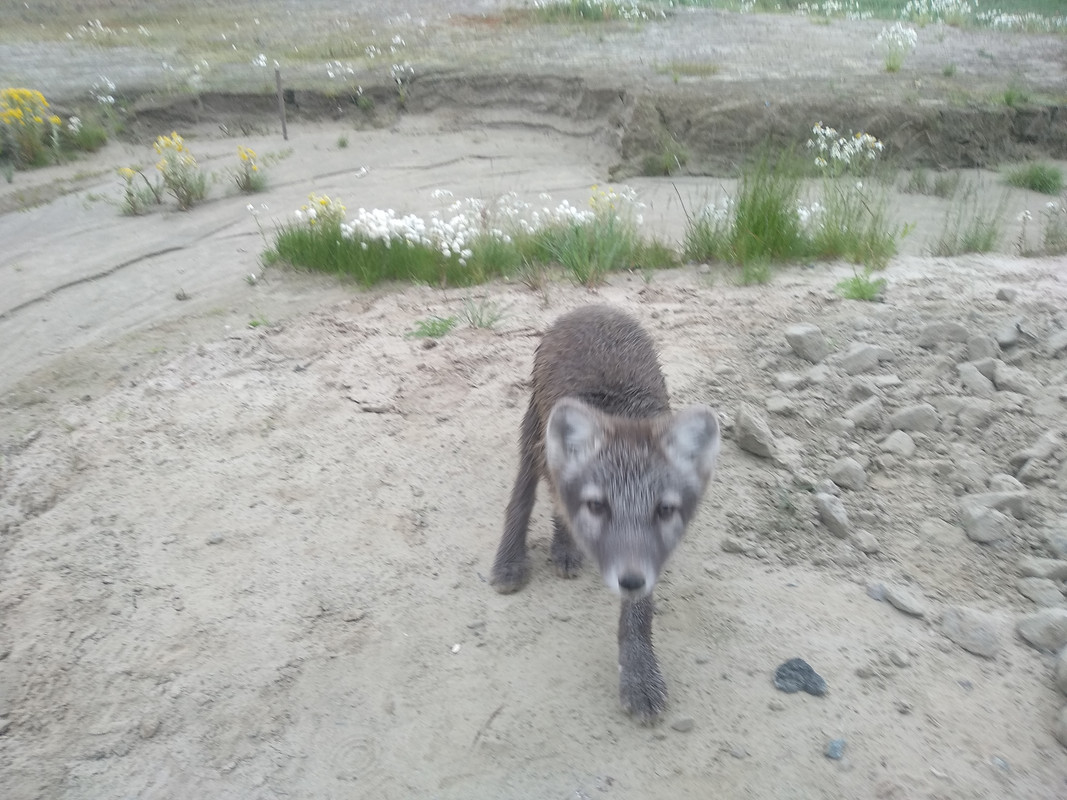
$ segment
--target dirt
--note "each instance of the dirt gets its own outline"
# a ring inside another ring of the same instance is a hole
[[[911,137],[892,97],[878,112],[878,87],[892,86],[868,51],[880,22],[815,25],[804,19],[687,12],[671,22],[592,37],[565,31],[536,71],[512,82],[487,78],[491,53],[475,57],[496,26],[429,16],[427,53],[455,52],[464,73],[423,72],[402,107],[383,92],[371,120],[350,104],[331,114],[321,92],[299,89],[286,143],[267,107],[233,105],[225,85],[179,106],[142,97],[136,137],[77,163],[20,174],[0,187],[3,293],[0,309],[0,609],[0,754],[6,797],[446,797],[1061,798],[1067,790],[1067,751],[1052,735],[1064,699],[1052,684],[1052,659],[1015,636],[1014,623],[1037,608],[1015,588],[1019,558],[1056,555],[1056,536],[1067,536],[1067,360],[1048,344],[1067,327],[1067,263],[1012,255],[1021,209],[1038,215],[1047,197],[1014,191],[1001,202],[1008,225],[998,254],[942,258],[926,255],[949,203],[894,193],[893,217],[916,225],[887,269],[884,303],[841,300],[833,288],[853,267],[837,263],[781,269],[768,286],[740,287],[715,265],[616,275],[596,291],[556,280],[539,289],[504,281],[470,290],[391,286],[365,292],[327,278],[261,266],[264,238],[315,190],[361,206],[425,213],[444,206],[434,189],[487,199],[508,191],[584,204],[591,186],[630,172],[658,128],[707,143],[713,115],[694,106],[793,97],[789,110],[722,137],[733,160],[759,131],[860,122],[890,142]],[[531,526],[534,576],[523,592],[500,597],[486,583],[517,461],[517,437],[537,335],[561,313],[592,301],[629,308],[656,339],[675,406],[701,401],[719,408],[727,435],[715,484],[657,591],[656,645],[671,697],[661,725],[638,727],[618,709],[614,599],[591,571],[571,582],[554,577],[548,561],[549,511],[542,500]],[[177,123],[206,167],[223,176],[239,143],[271,155],[269,191],[248,199],[216,183],[205,206],[121,217],[115,166],[153,163],[146,133],[164,132]],[[1024,75],[1042,91],[1063,93],[1062,39],[944,30],[953,60],[981,92]],[[1062,442],[1026,475],[1026,513],[994,544],[973,543],[960,527],[959,500],[1021,474],[1012,456],[1051,430]],[[977,398],[961,385],[955,366],[970,358],[966,341],[919,347],[919,332],[930,321],[960,321],[973,336],[1022,330],[996,357],[1030,376],[1029,388]],[[645,230],[678,242],[687,211],[733,187],[727,178],[629,178],[645,205]],[[914,455],[885,452],[889,423],[863,430],[842,420],[869,393],[881,398],[887,414],[925,401],[936,408],[936,428],[913,433]],[[866,465],[866,486],[839,492],[854,527],[877,540],[838,539],[819,521],[814,501],[836,459],[848,455]],[[818,324],[833,350],[815,380],[781,391],[781,373],[810,370],[787,346],[783,331],[797,321]],[[953,605],[984,611],[999,647],[993,659],[969,654],[941,632],[940,617]],[[409,336],[417,320],[458,314],[473,301],[505,312],[491,330],[464,324],[438,341]],[[733,423],[745,403],[768,419],[778,457],[762,460],[739,449]],[[776,667],[801,656],[827,680],[828,695],[782,694],[772,684]],[[673,79],[655,69],[671,41],[679,58],[715,56],[721,71],[707,80]],[[1036,106],[1060,132],[1040,141],[1019,135],[1014,111],[982,115],[1009,120],[1004,146],[1061,157],[1062,119]],[[848,375],[839,359],[855,341],[886,347],[893,357],[867,373]],[[899,93],[941,84],[942,56],[919,51]],[[843,63],[858,66],[838,100],[804,105]],[[26,62],[23,75],[50,95],[85,91]],[[880,584],[911,592],[925,614],[911,617],[881,598]],[[533,53],[534,31],[514,32],[513,66]],[[615,86],[589,64],[620,64],[629,53],[631,68]],[[970,173],[997,203],[1001,190],[993,173]],[[694,173],[723,163],[694,146]],[[813,37],[781,64],[783,40]],[[834,739],[845,740],[840,761],[823,755]],[[78,58],[108,59],[108,51],[81,49]],[[844,60],[821,66],[831,43]]]

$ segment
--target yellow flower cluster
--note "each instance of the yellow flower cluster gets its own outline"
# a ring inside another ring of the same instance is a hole
[[[257,156],[256,152],[250,148],[242,146],[238,146],[238,154],[241,161],[253,172],[257,172],[259,168],[256,162]]]
[[[332,199],[327,195],[317,195],[313,193],[309,195],[309,202],[301,207],[297,214],[297,219],[306,220],[310,226],[323,225],[321,226],[339,225],[343,222],[346,212],[346,208],[341,202]]]
[[[138,173],[135,169],[128,167],[123,167],[118,170],[120,176],[128,183],[132,182]]]
[[[7,88],[0,91],[0,152],[12,157],[17,165],[40,164],[48,160],[47,147],[59,148],[60,117],[50,112],[48,103],[40,91],[22,88]]]
[[[157,169],[166,174],[169,170],[180,169],[191,169],[197,167],[196,159],[186,147],[184,140],[178,133],[172,132],[171,136],[160,136],[155,140],[154,148],[162,157],[156,165]]]
[[[5,125],[26,125],[30,124],[43,125],[49,105],[41,92],[23,88],[9,88],[0,91],[0,121]],[[53,124],[57,125],[61,122],[56,115],[49,115],[48,120]]]

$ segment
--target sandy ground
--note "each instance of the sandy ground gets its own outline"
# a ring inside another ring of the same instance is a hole
[[[1067,792],[1067,752],[1051,731],[1064,700],[1052,684],[1051,659],[1014,635],[1015,621],[1037,608],[1015,588],[1019,558],[1054,553],[1048,543],[1067,532],[1067,481],[1062,443],[1027,480],[1028,510],[997,543],[977,545],[959,528],[958,497],[1004,483],[1013,454],[1067,421],[1067,361],[1046,344],[1067,326],[1067,266],[1062,259],[1021,259],[1006,254],[940,259],[921,254],[946,208],[934,199],[898,196],[894,214],[919,225],[888,269],[884,304],[840,301],[832,286],[852,269],[839,263],[784,271],[768,286],[746,288],[698,265],[651,275],[619,274],[597,292],[553,282],[542,292],[505,282],[463,291],[392,287],[365,292],[323,278],[261,267],[262,237],[316,190],[358,205],[424,213],[442,206],[433,189],[486,198],[508,191],[582,203],[616,159],[608,138],[571,120],[500,109],[403,117],[390,130],[354,131],[343,123],[294,122],[288,144],[271,132],[234,140],[209,127],[188,131],[206,167],[221,173],[239,142],[278,156],[268,193],[249,199],[218,186],[202,208],[120,217],[115,165],[152,162],[149,148],[117,143],[89,161],[19,176],[2,196],[60,182],[68,189],[53,201],[0,216],[0,342],[0,620],[0,759],[5,798],[193,797],[438,798],[1062,798]],[[614,601],[593,572],[564,582],[548,566],[549,512],[542,501],[532,522],[533,579],[521,593],[500,597],[486,583],[517,461],[517,435],[536,336],[560,313],[593,301],[629,308],[656,338],[675,405],[706,401],[720,410],[728,434],[715,484],[658,589],[655,641],[671,697],[663,724],[640,728],[618,709]],[[975,335],[993,335],[1021,318],[1022,339],[997,354],[1031,377],[1025,389],[976,398],[960,385],[954,365],[967,359],[967,343],[916,344],[926,322],[956,320]],[[866,464],[867,486],[841,494],[855,526],[877,539],[877,552],[831,535],[816,517],[811,489],[846,454]],[[866,395],[880,396],[888,413],[924,401],[936,407],[937,427],[914,435],[914,455],[883,451],[888,425],[856,430],[841,420]],[[646,230],[677,240],[687,206],[730,186],[721,180],[631,181],[646,204]],[[778,393],[775,376],[809,370],[786,346],[783,329],[796,321],[820,325],[834,351],[821,375]],[[942,634],[940,617],[952,605],[982,610],[1000,647],[994,659],[971,655]],[[435,343],[406,335],[420,318],[461,313],[466,301],[494,303],[505,315],[492,330],[462,326]],[[780,454],[761,460],[737,448],[732,424],[743,402],[767,416]],[[795,655],[808,660],[830,684],[826,697],[781,694],[771,682],[776,666]],[[850,376],[840,357],[855,341],[887,347],[894,359]],[[877,598],[879,583],[911,592],[924,613],[916,618]],[[1013,193],[1006,214],[1041,207],[1042,197]],[[830,740],[845,739],[841,761],[823,756]]]

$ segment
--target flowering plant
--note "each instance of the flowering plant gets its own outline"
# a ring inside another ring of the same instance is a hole
[[[265,188],[266,182],[258,162],[258,157],[255,151],[248,147],[238,146],[237,151],[240,162],[238,169],[233,173],[234,181],[241,192],[248,194],[261,191]]]
[[[16,167],[43,165],[48,159],[48,147],[52,148],[54,154],[58,155],[59,145],[59,135],[63,125],[60,117],[50,112],[48,103],[41,92],[24,88],[7,88],[0,91],[0,156],[12,161]]]
[[[876,45],[880,45],[884,49],[885,67],[887,72],[898,72],[903,64],[905,58],[917,48],[918,36],[914,28],[906,26],[901,22],[896,22],[893,26],[883,28],[876,41]]]
[[[187,210],[206,197],[206,177],[190,150],[186,147],[184,139],[175,131],[169,136],[158,136],[153,147],[160,156],[156,166],[162,177],[164,184],[177,201],[180,209]]]

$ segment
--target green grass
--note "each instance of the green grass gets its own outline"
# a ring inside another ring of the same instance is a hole
[[[902,192],[915,194],[931,195],[946,199],[953,197],[958,189],[961,178],[958,172],[937,172],[932,179],[925,168],[916,168],[910,175],[907,181],[901,187]]]
[[[852,277],[843,280],[836,284],[835,289],[842,298],[872,302],[880,299],[886,287],[886,280],[882,278],[872,278],[872,269],[866,268],[863,273],[855,272]]]
[[[439,338],[445,335],[455,328],[458,323],[458,317],[454,316],[445,317],[437,316],[433,316],[423,320],[416,320],[413,330],[408,333],[408,336],[414,338]]]
[[[633,21],[652,18],[660,15],[660,9],[654,4],[649,3],[641,4],[619,0],[543,0],[539,3],[505,9],[504,20],[515,22],[534,22],[551,24],[560,23],[593,23],[621,21]]]
[[[1009,185],[1049,195],[1057,195],[1063,190],[1063,172],[1057,167],[1042,163],[1033,163],[1010,170],[1006,176],[1006,180]]]
[[[1007,195],[1002,196],[998,203],[992,204],[980,201],[978,187],[968,184],[962,188],[960,195],[954,200],[945,215],[940,233],[930,246],[930,253],[935,256],[952,256],[969,253],[985,253],[995,250],[1002,236],[1002,221],[1007,204]]]

